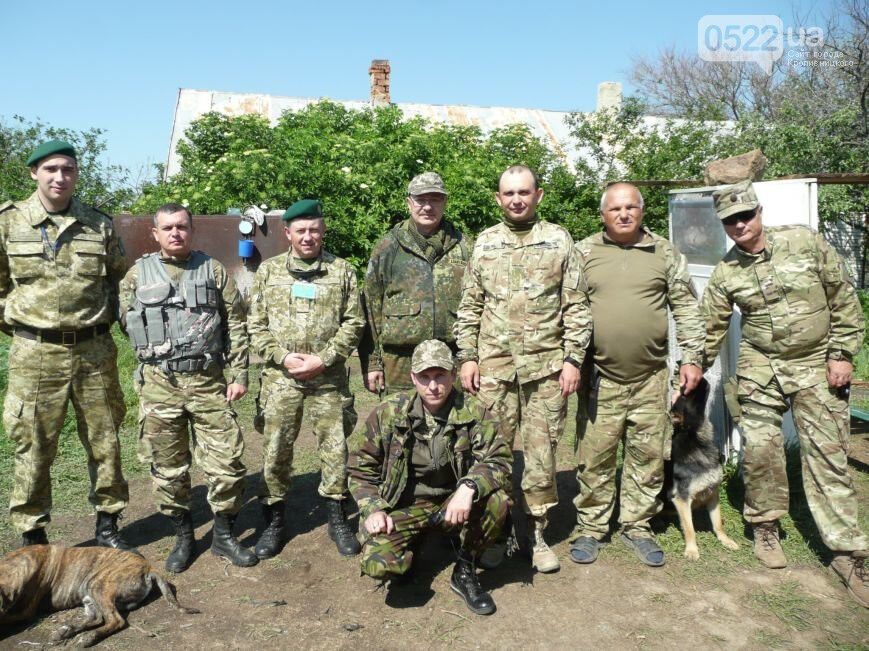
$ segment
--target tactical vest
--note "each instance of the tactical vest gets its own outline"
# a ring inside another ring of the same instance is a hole
[[[212,363],[222,363],[225,349],[224,329],[219,310],[219,294],[210,257],[199,251],[194,251],[177,285],[170,278],[158,253],[147,254],[137,261],[138,280],[134,305],[126,312],[126,328],[137,356],[142,363],[160,365],[163,370],[185,372],[202,370]]]

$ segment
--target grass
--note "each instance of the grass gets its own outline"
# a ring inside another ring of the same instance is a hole
[[[764,608],[770,612],[783,623],[789,627],[801,631],[808,630],[814,626],[814,621],[813,613],[818,600],[803,593],[803,589],[798,581],[786,581],[769,589],[760,589],[750,594],[748,598],[753,605]]]
[[[86,454],[78,438],[74,413],[70,406],[59,437],[58,452],[52,471],[53,512],[77,515],[91,514],[92,510],[87,500],[89,485]],[[124,476],[128,480],[146,475],[149,467],[138,459],[138,399],[133,387],[133,377],[137,362],[128,341],[115,325],[112,333],[118,349],[118,370],[127,410],[119,435]],[[14,444],[6,434],[0,420],[0,513],[0,553],[9,550],[4,542],[17,538],[10,523],[7,508],[13,480],[14,460]],[[252,427],[255,408],[255,400],[259,387],[259,366],[253,366],[250,371],[250,384],[248,394],[235,404],[240,424],[248,437],[257,436]],[[359,413],[365,413],[377,403],[376,397],[363,388],[356,360],[352,360],[355,366],[351,378],[351,390],[356,397],[356,408]],[[319,458],[315,449],[305,446],[298,448],[294,461],[294,474],[299,475],[319,471]],[[0,393],[5,394],[8,372],[8,353],[11,340],[8,336],[0,334]],[[249,472],[256,472],[258,467],[250,467]],[[194,481],[201,480],[194,471]]]

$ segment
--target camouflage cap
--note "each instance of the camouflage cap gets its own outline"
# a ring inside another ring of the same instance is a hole
[[[447,195],[444,182],[440,176],[434,172],[425,172],[414,177],[408,185],[408,195],[414,196],[429,193],[435,193]]]
[[[751,181],[743,181],[743,182],[725,187],[713,192],[713,201],[718,218],[722,220],[739,213],[750,211],[756,209],[759,203]]]
[[[25,164],[29,167],[36,165],[43,159],[56,154],[60,154],[68,156],[77,160],[77,155],[73,145],[65,141],[55,139],[47,141],[36,147],[27,160]]]
[[[292,204],[285,212],[282,217],[285,222],[289,222],[297,218],[323,218],[323,213],[322,204],[319,200],[313,199],[303,199]]]
[[[454,362],[451,349],[443,341],[431,339],[423,342],[416,346],[413,352],[411,363],[411,370],[415,373],[419,373],[430,368],[439,368],[451,371],[454,369]]]

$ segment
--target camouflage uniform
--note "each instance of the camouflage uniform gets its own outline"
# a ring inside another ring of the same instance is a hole
[[[736,388],[744,446],[743,471],[746,491],[743,517],[752,525],[776,520],[789,511],[788,488],[781,421],[785,410],[792,408],[801,448],[803,484],[808,504],[825,544],[832,550],[844,552],[869,549],[869,542],[857,524],[857,497],[848,471],[847,450],[849,431],[849,404],[826,385],[826,359],[850,359],[860,351],[864,328],[862,309],[839,256],[819,234],[803,226],[764,228],[766,247],[756,255],[734,246],[714,269],[701,304],[707,327],[705,365],[711,365],[726,335],[734,305],[740,307],[742,322],[741,341],[736,372]]]
[[[421,401],[415,391],[400,392],[391,396],[372,411],[366,423],[355,432],[350,442],[348,469],[350,490],[359,506],[361,523],[376,511],[384,511],[392,517],[395,527],[394,533],[373,535],[365,544],[361,563],[362,572],[377,579],[405,573],[412,564],[413,553],[408,548],[413,539],[429,527],[428,518],[445,507],[458,481],[468,479],[476,483],[477,493],[469,521],[461,530],[462,548],[475,557],[497,537],[508,512],[508,496],[504,489],[508,484],[512,458],[501,429],[490,411],[478,399],[454,389],[448,416],[443,424],[442,435],[448,443],[445,451],[454,475],[448,495],[417,496],[412,488],[414,443],[419,437],[429,435]]]
[[[601,541],[607,534],[616,499],[616,458],[619,442],[624,439],[624,458],[620,497],[620,520],[626,534],[633,538],[651,537],[649,521],[663,506],[658,498],[664,482],[664,461],[670,457],[671,425],[669,417],[670,375],[667,363],[668,336],[667,307],[672,311],[683,363],[700,365],[704,338],[703,324],[685,257],[668,241],[642,228],[640,241],[633,245],[618,245],[600,231],[576,244],[582,261],[595,328],[593,339],[594,373],[582,392],[582,404],[577,414],[577,443],[579,447],[577,478],[580,490],[574,501],[578,523],[573,537],[589,536]]]
[[[3,418],[5,430],[15,445],[15,473],[10,502],[11,522],[19,532],[42,528],[50,521],[51,499],[50,469],[56,455],[59,435],[71,399],[75,411],[79,436],[87,453],[91,488],[88,501],[99,511],[109,514],[121,513],[128,500],[128,486],[122,475],[118,432],[126,411],[117,373],[115,344],[108,330],[117,314],[117,285],[126,270],[123,249],[110,217],[73,199],[65,213],[48,214],[35,193],[25,201],[0,205],[0,321],[7,332],[16,331],[9,353],[9,375]],[[26,337],[37,331],[44,332],[38,340]],[[61,343],[49,343],[55,335]]]
[[[568,232],[560,226],[540,220],[524,235],[515,233],[502,223],[487,229],[478,237],[464,278],[463,293],[455,328],[459,362],[478,361],[480,374],[479,398],[492,409],[504,424],[506,442],[511,450],[517,431],[521,433],[526,466],[522,480],[523,507],[531,516],[542,517],[558,500],[555,481],[555,451],[564,427],[566,401],[561,395],[558,377],[567,357],[581,365],[591,333],[591,322],[579,260]]]
[[[460,299],[464,270],[474,243],[444,219],[438,232],[429,239],[419,234],[413,221],[409,219],[391,229],[373,249],[366,274],[364,294],[368,328],[360,353],[363,372],[384,370],[387,392],[413,388],[410,378],[410,359],[414,346],[427,339],[439,339],[454,348],[453,326]]]
[[[170,516],[189,510],[191,482],[189,471],[193,456],[204,473],[208,487],[208,502],[214,513],[236,514],[242,506],[245,468],[242,462],[244,443],[234,410],[226,399],[227,382],[223,369],[224,361],[229,370],[229,382],[247,386],[248,344],[243,301],[232,279],[220,262],[200,252],[192,252],[187,259],[180,261],[160,257],[159,261],[176,289],[185,272],[194,265],[204,265],[210,260],[216,297],[216,307],[221,323],[217,344],[227,354],[205,368],[192,370],[163,369],[158,361],[143,364],[139,370],[141,381],[136,383],[140,399],[139,420],[141,455],[150,465],[158,506],[161,512]],[[122,320],[128,327],[127,316],[136,309],[136,290],[141,286],[139,263],[130,269],[120,285]],[[191,434],[193,441],[193,452],[191,456]]]
[[[345,362],[357,345],[364,325],[354,270],[347,262],[324,251],[312,264],[298,259],[290,253],[269,259],[260,266],[253,283],[248,323],[252,350],[265,360],[258,406],[262,416],[262,429],[265,439],[263,454],[263,473],[258,495],[265,505],[281,502],[290,486],[294,445],[302,422],[303,407],[307,408],[318,443],[321,462],[320,496],[339,501],[346,495],[346,439],[355,425],[357,417],[349,389]],[[283,366],[283,357],[292,352],[319,355],[326,368],[320,375],[307,381],[293,379]]]

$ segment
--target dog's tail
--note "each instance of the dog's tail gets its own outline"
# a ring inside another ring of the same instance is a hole
[[[173,608],[187,614],[201,614],[199,610],[183,606],[178,602],[174,592],[174,586],[162,576],[159,572],[152,570],[149,577],[158,587],[163,596]]]

